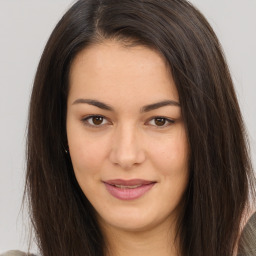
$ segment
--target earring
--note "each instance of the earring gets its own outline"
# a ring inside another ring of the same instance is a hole
[[[66,154],[70,153],[69,152],[69,148],[67,144],[66,147],[64,145],[63,147]]]

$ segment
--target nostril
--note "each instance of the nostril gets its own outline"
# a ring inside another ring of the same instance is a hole
[[[143,152],[133,151],[128,152],[123,150],[112,150],[111,154],[110,155],[110,160],[113,164],[118,165],[120,165],[122,168],[127,169],[131,168],[131,167],[136,165],[136,166],[140,164],[144,161],[145,157]]]
[[[129,169],[142,163],[145,159],[145,154],[143,149],[143,145],[140,143],[140,139],[137,132],[134,127],[132,127],[127,124],[125,126],[123,123],[121,127],[121,125],[117,128],[116,132],[113,136],[112,141],[112,146],[110,154],[110,160],[114,165],[118,165],[122,167],[122,169]]]

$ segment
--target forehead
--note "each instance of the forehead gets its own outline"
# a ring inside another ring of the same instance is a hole
[[[69,97],[74,97],[81,93],[84,96],[100,96],[110,99],[114,97],[122,98],[123,100],[131,98],[135,101],[134,97],[144,99],[148,97],[156,101],[162,98],[170,98],[178,101],[178,94],[170,70],[162,56],[156,51],[147,47],[143,46],[124,47],[120,42],[111,41],[107,41],[100,44],[96,44],[88,47],[83,50],[77,55],[72,64],[70,72],[70,90]]]

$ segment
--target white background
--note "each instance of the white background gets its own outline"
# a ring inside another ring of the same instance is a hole
[[[27,228],[26,213],[24,217],[20,210],[24,184],[26,127],[29,98],[34,76],[39,59],[45,44],[52,30],[59,19],[74,1],[68,0],[0,0],[0,84],[1,88],[0,99],[0,253],[10,249],[16,249],[27,250],[26,232]],[[252,157],[255,168],[256,166],[256,77],[256,0],[191,0],[202,12],[210,22],[222,43],[233,78],[242,111],[248,130],[252,151]]]

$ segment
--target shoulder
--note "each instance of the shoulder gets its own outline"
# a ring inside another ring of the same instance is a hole
[[[2,254],[0,254],[0,256],[35,256],[37,255],[31,254],[29,254],[21,251],[15,250],[11,250],[13,251],[9,251]]]
[[[255,256],[256,254],[256,211],[250,218],[244,228],[241,235],[239,242],[238,252],[238,256]]]

